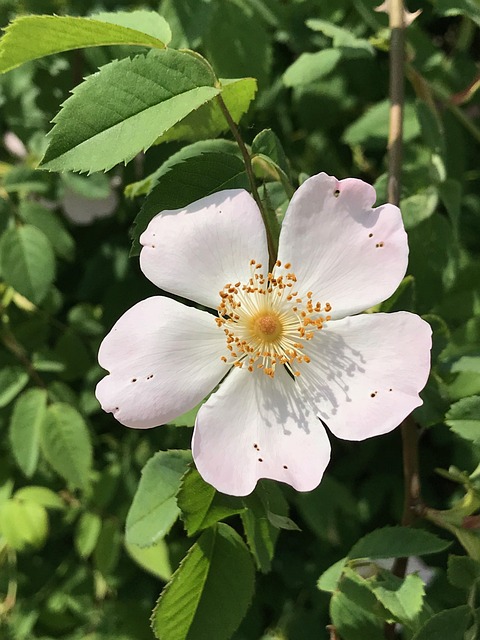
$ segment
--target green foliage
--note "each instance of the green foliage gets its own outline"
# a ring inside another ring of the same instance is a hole
[[[254,584],[254,569],[247,547],[238,534],[225,524],[218,524],[203,533],[199,540],[191,548],[165,589],[152,615],[152,627],[157,638],[164,640],[182,640],[205,637],[227,640],[238,626],[248,607],[253,594]]]
[[[388,48],[387,17],[364,1],[188,0],[134,1],[0,0],[0,73],[0,473],[0,638],[7,640],[130,640],[219,638],[305,640],[330,632],[345,640],[384,639],[386,624],[394,624],[401,640],[471,640],[478,636],[479,537],[480,201],[478,178],[478,5],[472,0],[434,0],[407,29],[404,144],[400,207],[409,238],[409,268],[401,287],[376,310],[420,312],[433,328],[432,373],[413,418],[419,423],[422,494],[413,528],[400,527],[403,493],[400,435],[396,433],[354,445],[332,438],[332,462],[319,488],[302,494],[270,481],[262,481],[251,495],[241,499],[219,494],[192,468],[189,445],[198,407],[156,430],[127,430],[100,409],[93,390],[103,374],[96,360],[100,342],[124,310],[157,291],[137,269],[140,235],[154,216],[227,188],[252,189],[242,154],[249,153],[256,184],[270,219],[278,227],[297,184],[321,170],[341,178],[355,176],[376,185],[378,205],[387,200]],[[403,556],[411,557],[405,577],[396,576]],[[164,587],[149,627],[148,619],[163,583]],[[235,139],[236,130],[246,143],[242,153]]]
[[[101,13],[89,18],[74,17],[32,16],[19,17],[10,24],[0,42],[0,73],[6,72],[28,61],[55,53],[86,47],[117,44],[164,48],[170,39],[171,35],[168,25],[164,19],[154,12],[138,11],[132,13],[120,12],[115,14]]]
[[[144,467],[139,485],[127,517],[126,526],[126,538],[129,543],[142,547],[147,547],[155,544],[165,536],[180,514],[175,497],[180,485],[181,479],[191,459],[189,452],[183,451],[162,451],[155,454]]]

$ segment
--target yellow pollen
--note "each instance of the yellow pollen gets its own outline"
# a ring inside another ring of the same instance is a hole
[[[219,293],[219,300],[217,324],[225,334],[226,342],[226,354],[220,359],[229,366],[235,366],[251,373],[257,369],[274,379],[276,366],[285,366],[291,375],[296,376],[302,375],[298,365],[310,363],[311,359],[304,351],[309,342],[331,317],[321,313],[331,311],[331,304],[313,300],[313,292],[301,293],[301,286],[294,291],[292,289],[297,280],[289,262],[283,264],[277,260],[272,273],[265,274],[262,264],[253,259],[249,263],[251,276],[244,282],[227,283]]]

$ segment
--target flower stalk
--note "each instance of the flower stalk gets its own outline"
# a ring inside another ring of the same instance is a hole
[[[220,93],[217,97],[218,104],[223,114],[243,157],[246,172],[252,195],[262,215],[266,230],[267,236],[269,255],[269,262],[270,270],[272,270],[277,258],[278,248],[278,241],[280,230],[280,226],[275,216],[275,213],[265,206],[260,197],[257,187],[250,155],[248,150],[241,136],[240,132],[227,107]]]

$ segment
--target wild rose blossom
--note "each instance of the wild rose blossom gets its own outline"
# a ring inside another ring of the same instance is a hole
[[[404,312],[355,315],[390,297],[401,281],[407,268],[408,244],[399,209],[389,204],[374,208],[375,189],[358,179],[339,180],[321,173],[305,181],[292,197],[281,229],[278,260],[269,273],[266,232],[258,206],[245,190],[227,190],[210,195],[180,210],[160,212],[141,236],[140,266],[144,274],[161,289],[216,311],[215,315],[164,296],[152,297],[136,304],[121,317],[99,347],[99,364],[110,372],[97,386],[96,395],[104,409],[129,428],[149,428],[163,424],[194,407],[219,385],[197,413],[192,446],[194,460],[202,477],[220,491],[232,495],[248,495],[261,477],[283,481],[304,492],[317,487],[330,458],[330,444],[323,423],[339,439],[360,440],[392,431],[421,401],[418,394],[427,381],[430,363],[431,331],[429,325],[414,314]]]

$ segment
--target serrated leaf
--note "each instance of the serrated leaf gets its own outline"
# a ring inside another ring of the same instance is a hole
[[[41,303],[49,290],[55,276],[55,261],[52,247],[46,236],[38,229],[30,225],[26,225],[19,227],[11,228],[4,233],[0,241],[0,271],[5,281],[22,295],[35,304]]]
[[[178,505],[188,535],[192,535],[197,532],[204,529],[229,516],[241,513],[246,510],[241,499],[219,493],[210,485],[204,481],[196,469],[192,468],[184,475],[177,498]]]
[[[65,403],[55,403],[48,407],[45,418],[42,424],[41,441],[43,455],[55,471],[67,481],[72,488],[85,489],[89,482],[89,477],[92,465],[92,446],[87,426],[82,416],[72,406]]]
[[[480,562],[467,556],[457,556],[451,555],[448,559],[448,569],[447,574],[449,582],[454,586],[466,590],[470,590],[474,584],[480,580]]]
[[[445,421],[452,431],[463,438],[476,443],[480,441],[480,396],[473,396],[464,398],[453,404],[447,413]]]
[[[191,460],[190,451],[175,450],[157,452],[147,463],[144,467],[138,488],[127,516],[126,525],[126,539],[128,543],[143,547],[154,545],[167,534],[180,513],[176,500],[176,495],[179,488],[181,479]]]
[[[402,580],[386,570],[380,570],[371,586],[371,589],[377,599],[393,616],[395,620],[410,626],[422,609],[425,592],[423,580],[416,574],[409,574]]]
[[[10,366],[6,366],[0,369],[0,408],[7,406],[23,389],[28,383],[29,377],[26,371],[21,367],[17,365],[12,365]]]
[[[79,48],[103,45],[138,45],[163,49],[169,41],[170,30],[165,20],[155,12],[137,11],[132,13],[124,12],[99,14],[90,18],[80,17],[39,15],[18,17],[8,26],[0,42],[0,73],[13,69],[28,61],[52,54]],[[147,13],[149,17],[148,23],[146,18]],[[149,31],[144,31],[146,26]]]
[[[299,57],[283,74],[283,81],[285,86],[293,88],[299,86],[312,84],[326,76],[334,70],[341,58],[341,52],[337,49],[325,49],[321,51],[313,53],[302,53]]]
[[[239,625],[249,606],[254,591],[254,570],[252,561],[246,545],[237,533],[225,524],[220,523],[203,533],[197,542],[193,545],[161,595],[152,615],[152,628],[158,640],[192,640],[200,638],[215,638],[215,640],[228,640]]]
[[[9,431],[9,437],[13,455],[20,468],[27,477],[31,477],[36,470],[39,456],[41,427],[46,415],[47,403],[47,390],[34,388],[28,390],[17,399],[11,417]]]
[[[415,555],[419,556],[443,551],[451,544],[424,530],[405,527],[386,527],[374,531],[361,538],[352,548],[347,557],[351,559],[360,558],[369,558],[374,559],[385,558],[406,557]]]
[[[210,137],[214,137],[228,130],[229,126],[217,100],[211,100],[188,115],[156,140],[156,143],[178,140],[195,141]],[[257,81],[253,78],[241,78],[239,79],[223,79],[219,80],[222,98],[234,122],[238,124],[248,109],[255,96],[257,89]]]
[[[412,640],[464,640],[464,634],[471,621],[471,611],[470,607],[466,605],[460,606],[437,613],[430,618],[412,638]]]
[[[149,148],[155,140],[192,112],[211,100],[221,92],[215,85],[215,78],[209,68],[196,57],[188,53],[168,49],[161,51],[152,51],[148,54],[111,62],[89,77],[73,90],[73,94],[63,105],[62,109],[54,119],[55,125],[49,135],[50,142],[40,167],[49,170],[91,172],[110,169],[117,163],[130,161],[138,152]]]
[[[169,209],[174,210],[184,207],[201,198],[223,189],[234,188],[246,188],[248,184],[243,163],[237,156],[223,153],[206,153],[187,159],[171,168],[167,173],[160,177],[157,184],[146,199],[134,223],[132,255],[137,255],[140,250],[139,238],[152,218],[160,212]]]

